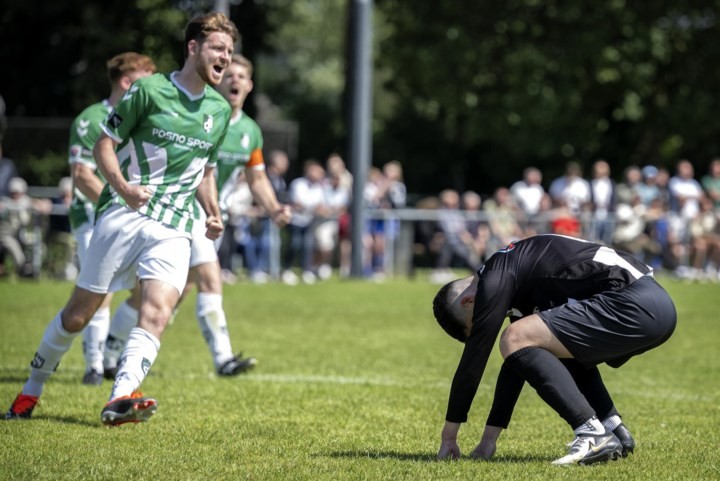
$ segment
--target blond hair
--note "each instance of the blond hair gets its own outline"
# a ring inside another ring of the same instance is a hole
[[[148,71],[155,73],[157,69],[154,63],[150,57],[134,52],[126,52],[117,55],[108,60],[106,64],[108,77],[111,83],[115,83],[121,78],[133,72],[142,71]]]
[[[239,54],[233,54],[231,58],[231,63],[236,64],[247,69],[249,77],[252,77],[253,71],[253,65],[251,61],[243,55]]]

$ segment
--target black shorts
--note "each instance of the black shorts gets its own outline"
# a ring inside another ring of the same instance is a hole
[[[598,294],[588,299],[564,305],[538,313],[551,331],[577,360],[588,367],[604,362],[613,367],[618,367],[634,356],[656,347],[665,342],[675,329],[677,317],[675,307],[668,293],[651,276],[644,276],[630,285],[617,291],[610,291]]]

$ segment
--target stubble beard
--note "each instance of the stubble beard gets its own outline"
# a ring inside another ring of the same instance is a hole
[[[211,65],[204,61],[200,61],[196,67],[196,72],[201,79],[206,83],[216,88],[220,83],[222,79],[220,75],[220,79],[216,81],[212,74],[214,71],[212,65]]]

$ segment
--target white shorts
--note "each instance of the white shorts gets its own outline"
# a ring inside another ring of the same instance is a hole
[[[221,236],[216,242],[206,237],[206,217],[203,212],[200,219],[195,219],[193,224],[192,235],[192,242],[189,267],[194,267],[202,264],[211,263],[218,261],[217,248],[222,238]]]
[[[333,219],[334,220],[326,220],[317,225],[315,231],[315,238],[318,249],[325,252],[333,250],[336,246],[339,227],[338,221]]]
[[[173,286],[182,294],[187,279],[190,253],[190,238],[188,234],[163,224],[127,207],[117,205],[102,214],[95,224],[91,240],[85,256],[85,263],[81,269],[77,282],[77,286],[95,293],[106,293],[132,288],[137,280],[152,279],[159,280]]]
[[[77,228],[73,230],[73,234],[76,241],[78,262],[81,269],[85,264],[85,260],[92,235],[94,226],[92,222],[86,222]]]

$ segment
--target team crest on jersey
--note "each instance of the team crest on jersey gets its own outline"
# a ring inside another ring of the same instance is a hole
[[[123,118],[114,110],[113,111],[108,117],[106,121],[106,122],[110,127],[114,128],[118,128],[121,124],[123,122]]]
[[[502,253],[506,253],[512,251],[516,246],[514,241],[512,241],[505,247],[499,250],[498,252]]]
[[[248,149],[249,147],[250,142],[250,138],[248,134],[246,133],[244,133],[241,139],[241,145],[243,149]]]
[[[77,157],[80,155],[81,149],[79,146],[75,145],[73,145],[70,149],[70,154],[72,158]]]
[[[203,127],[206,133],[210,133],[213,127],[213,118],[211,115],[205,114],[204,116]]]

